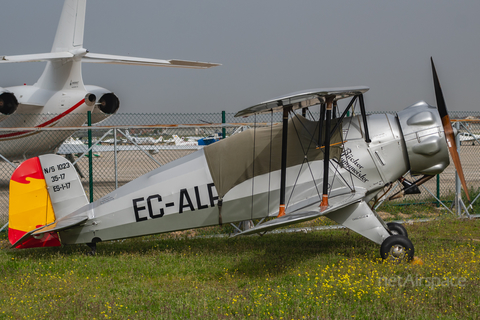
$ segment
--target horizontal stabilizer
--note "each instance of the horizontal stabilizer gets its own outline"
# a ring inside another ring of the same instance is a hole
[[[23,234],[16,242],[11,245],[11,248],[20,248],[24,247],[27,248],[31,246],[23,246],[25,243],[32,239],[32,234],[34,231],[42,229],[45,226],[38,227],[40,228],[35,229]],[[34,245],[37,246],[43,246],[41,245]]]
[[[87,215],[79,215],[72,217],[67,216],[60,220],[46,226],[43,226],[36,229],[30,231],[26,233],[10,247],[15,248],[22,246],[24,242],[28,241],[33,238],[37,238],[41,235],[59,231],[82,223],[89,219]],[[53,237],[54,234],[48,235]]]
[[[280,227],[289,225],[314,219],[340,209],[361,201],[365,196],[365,192],[359,192],[357,189],[357,192],[346,195],[341,195],[329,198],[329,204],[328,208],[322,211],[319,205],[320,204],[320,200],[315,203],[292,212],[288,213],[281,217],[268,221],[257,226],[237,234],[238,235],[245,235],[269,231]]]
[[[170,67],[187,68],[204,69],[218,66],[221,64],[190,61],[180,60],[168,60],[154,59],[115,55],[105,54],[87,53],[82,59],[83,62],[96,63],[118,64],[127,65],[134,65],[155,66]]]
[[[104,54],[86,53],[84,56],[82,51],[82,62],[95,63],[130,65],[156,66],[165,67],[187,68],[200,69],[205,69],[221,65],[216,63],[211,63],[182,60],[168,60],[144,58]],[[45,53],[22,55],[0,56],[0,63],[29,62],[50,61],[60,59],[74,59],[75,55],[69,52],[53,52],[49,53]]]
[[[87,212],[82,212],[80,215],[75,212],[58,220],[51,224],[33,231],[32,233],[34,236],[46,233],[53,232],[57,232],[61,230],[69,228],[83,223],[88,220]]]
[[[52,52],[50,53],[29,54],[25,55],[18,55],[4,56],[0,57],[0,63],[5,63],[26,62],[33,62],[46,61],[58,59],[66,59],[75,57],[71,52]]]

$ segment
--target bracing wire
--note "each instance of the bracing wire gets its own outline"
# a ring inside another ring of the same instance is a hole
[[[291,197],[292,197],[300,175],[304,164],[306,163],[312,178],[313,184],[316,190],[319,197],[320,198],[321,197],[316,183],[315,182],[315,177],[313,173],[312,169],[308,160],[308,150],[310,150],[314,137],[314,132],[310,133],[302,122],[300,121],[305,131],[310,134],[310,136],[310,139],[309,144],[306,151],[303,145],[299,136],[299,132],[294,121],[293,124],[294,128],[298,138],[299,138],[299,142],[304,154],[304,158],[299,170],[294,184],[288,200],[287,205],[290,203]],[[298,114],[294,113],[294,116],[298,118]],[[318,128],[318,123],[315,129]]]
[[[344,131],[345,132],[346,132],[345,136],[345,140],[347,140],[351,125],[352,125],[352,121],[349,121],[348,125]],[[352,190],[354,190],[354,186],[353,175],[347,168],[342,168],[345,170],[349,173],[351,182],[351,186],[353,186],[353,188],[351,187]],[[357,99],[354,103],[354,104],[352,107],[352,117],[354,116],[356,105],[357,107]],[[348,158],[344,157],[344,161],[343,158],[341,161],[343,161],[347,162],[348,164]],[[342,147],[345,152],[345,146],[346,145],[342,144]],[[342,178],[345,182],[348,186],[349,185],[345,180],[342,175]]]

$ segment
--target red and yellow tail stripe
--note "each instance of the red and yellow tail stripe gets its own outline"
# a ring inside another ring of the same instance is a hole
[[[11,178],[10,183],[9,218],[9,241],[13,245],[28,232],[55,221],[55,217],[39,158],[35,157],[25,161],[15,170]],[[15,248],[25,248],[55,246],[60,246],[61,244],[57,233],[53,232],[35,237],[31,236]]]

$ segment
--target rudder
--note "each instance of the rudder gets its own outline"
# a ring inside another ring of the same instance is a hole
[[[57,155],[49,154],[29,159],[23,162],[14,172],[10,181],[9,228],[9,241],[17,248],[29,248],[34,247],[57,246],[61,245],[57,232],[47,232],[43,234],[32,236],[32,232],[52,223],[64,217],[79,208],[89,203],[80,180],[72,164],[65,158]]]
[[[35,157],[25,161],[13,172],[10,182],[9,209],[9,228],[8,235],[10,243],[13,245],[22,240],[15,248],[25,248],[51,246],[59,246],[60,242],[57,233],[47,234],[39,238],[29,237],[22,239],[29,232],[43,226],[55,221],[55,217],[40,163],[39,158]]]

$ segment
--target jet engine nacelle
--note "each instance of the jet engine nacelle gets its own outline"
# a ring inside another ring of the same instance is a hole
[[[86,86],[87,91],[95,95],[97,98],[95,105],[92,111],[92,124],[101,122],[117,112],[120,106],[120,102],[117,96],[112,92],[104,88],[99,87],[95,86]]]
[[[17,99],[13,93],[5,90],[6,89],[0,88],[0,120],[2,120],[15,112],[19,104]]]
[[[447,144],[441,119],[437,109],[422,101],[403,110],[397,113],[407,150],[411,174],[416,175],[422,174],[425,175],[433,175],[441,173],[449,164],[449,157]]]

